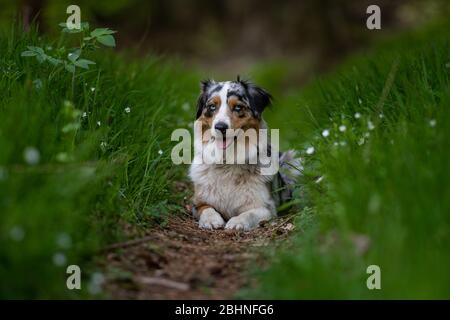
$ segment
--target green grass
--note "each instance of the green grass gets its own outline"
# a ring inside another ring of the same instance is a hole
[[[198,89],[199,78],[192,72],[185,71],[180,63],[151,57],[138,61],[133,61],[106,50],[89,57],[97,62],[97,66],[87,71],[77,73],[73,89],[71,75],[65,71],[20,56],[27,46],[48,44],[56,47],[56,42],[38,38],[35,33],[25,34],[13,28],[0,36],[0,115],[0,267],[0,298],[72,298],[89,296],[88,290],[70,291],[66,288],[66,265],[75,264],[81,266],[83,278],[82,287],[86,289],[89,284],[89,275],[97,270],[92,258],[103,245],[123,238],[121,223],[125,222],[144,227],[155,222],[164,222],[169,209],[175,209],[184,195],[172,193],[170,183],[183,174],[183,167],[173,168],[170,158],[170,134],[175,127],[188,127],[187,119],[191,118]],[[31,158],[26,162],[27,151]]]
[[[296,220],[297,232],[285,250],[268,254],[273,263],[266,269],[254,271],[260,282],[257,288],[243,292],[242,297],[299,299],[310,298],[336,299],[383,298],[407,299],[450,298],[450,186],[449,145],[450,123],[450,40],[448,26],[437,26],[427,30],[396,38],[381,45],[378,49],[351,59],[332,74],[314,82],[298,93],[280,100],[268,115],[271,128],[282,127],[280,136],[288,145],[302,149],[306,169],[296,194],[303,204]],[[366,286],[366,268],[373,264],[381,266],[381,290],[368,290]],[[356,247],[367,240],[370,244],[367,250],[357,252]],[[304,154],[307,146],[312,146],[316,149],[313,155]],[[329,137],[322,136],[323,130],[329,130]],[[339,130],[341,124],[347,129],[343,132]],[[324,176],[320,182],[316,183],[318,176]],[[362,114],[359,119],[354,118],[356,113]]]
[[[288,94],[282,89],[289,71],[285,64],[273,62],[254,71],[254,80],[276,94],[275,106],[265,114],[271,128],[280,128],[281,146],[299,148],[305,160],[305,172],[294,195],[301,203],[295,222],[296,232],[281,251],[268,253],[271,262],[268,268],[253,273],[259,280],[259,287],[243,291],[242,297],[265,298],[450,298],[450,247],[449,152],[450,116],[450,51],[448,26],[439,26],[389,41],[373,51],[351,59],[332,74]],[[88,288],[90,275],[97,271],[95,258],[103,245],[123,239],[123,223],[144,228],[153,223],[164,223],[166,215],[177,211],[184,194],[171,192],[171,183],[184,176],[187,166],[173,166],[170,159],[170,135],[173,129],[188,126],[191,121],[200,77],[179,63],[151,56],[130,62],[129,55],[103,51],[87,57],[97,62],[95,68],[77,74],[73,88],[70,74],[19,56],[28,45],[58,44],[51,40],[38,38],[34,32],[24,34],[12,28],[0,35],[0,221],[0,298],[70,298],[91,297],[89,290],[69,291],[66,287],[65,265],[76,264],[82,268],[84,289]],[[372,264],[380,265],[382,274],[382,290],[369,291],[366,287],[366,267]],[[362,240],[370,242],[368,250],[358,253],[354,249]],[[305,154],[306,147],[315,147],[313,155]],[[321,136],[324,129],[329,130],[329,137]],[[345,124],[345,132],[338,131]]]

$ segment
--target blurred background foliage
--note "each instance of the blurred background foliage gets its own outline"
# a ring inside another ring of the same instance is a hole
[[[132,47],[140,54],[150,52],[182,56],[183,60],[204,66],[209,70],[228,76],[248,71],[248,66],[258,61],[279,60],[295,62],[289,69],[293,71],[292,80],[305,80],[305,63],[310,71],[325,71],[348,53],[366,46],[381,35],[388,35],[395,31],[415,28],[430,20],[449,17],[450,2],[445,0],[376,0],[382,11],[382,30],[373,32],[364,27],[367,19],[366,8],[374,1],[364,0],[302,0],[269,1],[251,0],[190,0],[99,0],[95,1],[39,0],[0,0],[0,9],[1,24],[8,24],[12,17],[22,19],[26,27],[36,20],[41,32],[54,33],[58,31],[57,24],[67,18],[66,9],[69,4],[78,4],[82,9],[82,20],[119,30],[118,47],[123,49]]]

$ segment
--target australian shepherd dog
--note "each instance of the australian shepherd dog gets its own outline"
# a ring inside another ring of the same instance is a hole
[[[209,80],[201,82],[201,93],[198,100],[196,120],[194,127],[194,158],[189,174],[194,185],[193,210],[194,216],[198,219],[200,228],[209,229],[225,228],[247,231],[259,226],[260,222],[276,217],[278,204],[289,199],[297,177],[301,171],[301,159],[295,158],[295,152],[291,150],[283,153],[279,153],[272,140],[259,133],[268,133],[266,124],[262,117],[263,110],[271,104],[272,97],[266,90],[239,78],[235,81],[219,82]],[[268,170],[268,166],[276,167],[276,171]],[[260,160],[263,153],[267,161]],[[257,133],[250,136],[249,132]],[[276,160],[277,166],[272,166]]]

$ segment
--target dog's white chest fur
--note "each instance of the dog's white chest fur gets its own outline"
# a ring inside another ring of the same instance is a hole
[[[253,209],[262,208],[266,208],[273,214],[275,214],[275,206],[271,196],[270,183],[272,176],[268,176],[260,175],[256,165],[227,165],[205,164],[192,164],[190,171],[190,176],[195,186],[197,202],[203,202],[209,204],[222,214],[224,218],[229,219],[238,215],[243,212]]]

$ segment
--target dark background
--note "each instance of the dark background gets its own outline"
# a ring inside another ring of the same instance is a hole
[[[323,71],[328,69],[349,53],[367,46],[375,39],[407,29],[413,29],[432,19],[448,16],[450,2],[445,0],[303,0],[268,1],[254,0],[150,0],[146,1],[132,0],[63,1],[59,0],[0,0],[0,16],[3,24],[8,22],[12,16],[22,20],[26,29],[35,19],[41,32],[54,33],[58,30],[57,24],[67,19],[66,9],[69,4],[78,4],[81,8],[83,21],[88,21],[95,26],[109,27],[118,31],[118,49],[133,48],[139,56],[150,52],[178,56],[187,63],[201,66],[227,75],[239,72],[253,64],[268,61],[290,61],[294,68],[306,68],[311,71]],[[366,9],[371,4],[380,5],[382,13],[382,30],[369,31],[366,27]],[[303,77],[297,74],[298,81]]]

